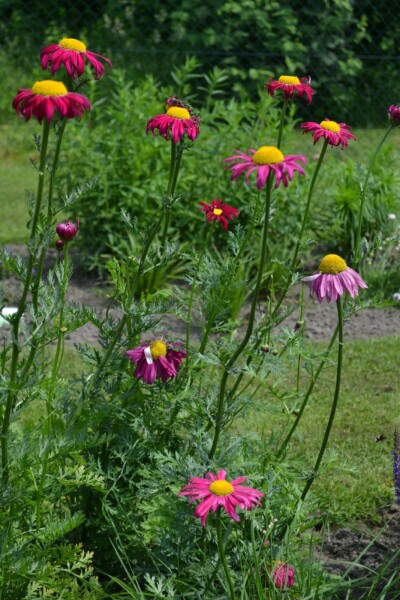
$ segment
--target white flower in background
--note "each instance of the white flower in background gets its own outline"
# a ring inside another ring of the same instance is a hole
[[[394,220],[396,219],[396,215],[393,213],[389,213],[387,216],[389,220]]]
[[[18,311],[18,307],[4,307],[0,312],[0,327],[5,326],[3,325],[9,324],[8,320],[3,317],[8,317],[13,315],[14,314]]]
[[[400,304],[400,293],[398,292],[399,293],[394,293],[392,296],[392,300],[396,302],[399,302]]]

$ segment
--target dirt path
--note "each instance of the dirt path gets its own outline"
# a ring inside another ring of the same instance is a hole
[[[399,307],[377,308],[366,308],[354,315],[345,323],[345,338],[350,339],[361,339],[391,335],[400,335],[400,304]],[[314,340],[329,340],[337,322],[336,304],[319,303],[309,298],[308,290],[305,295],[305,337]],[[100,282],[80,276],[73,276],[67,295],[67,302],[84,303],[104,313],[110,301],[109,295],[110,291]],[[97,344],[97,329],[89,323],[66,336],[66,340],[71,344],[82,342]],[[18,301],[20,292],[18,282],[13,278],[8,278],[1,281],[3,291],[7,305],[15,305]],[[185,337],[185,322],[173,316],[167,315],[165,324],[166,328],[174,333],[174,337]],[[281,325],[292,329],[299,318],[299,310],[295,310]],[[7,245],[9,250],[22,256],[26,256],[26,247],[19,245]],[[290,299],[294,304],[298,301],[302,284],[298,284],[291,292]],[[56,259],[56,250],[50,249],[46,261],[47,267],[51,266]],[[250,306],[244,308],[243,322],[245,322]],[[194,327],[194,338],[196,335],[196,327]]]

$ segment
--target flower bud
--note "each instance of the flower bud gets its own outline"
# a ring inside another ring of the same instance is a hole
[[[64,241],[60,239],[58,239],[57,241],[56,239],[55,245],[57,250],[60,251],[63,249],[64,245]]]
[[[293,586],[295,581],[295,574],[294,567],[287,563],[278,563],[272,575],[272,577],[274,584],[277,589],[284,589]]]
[[[296,322],[294,329],[296,333],[298,331],[303,327],[304,324],[304,321],[300,321]]]
[[[61,223],[57,225],[56,229],[57,235],[58,233],[59,238],[65,242],[72,240],[76,235],[80,226],[78,219],[75,226],[71,221],[66,221],[65,223]]]
[[[395,105],[391,105],[388,109],[388,114],[389,120],[392,124],[396,126],[400,126],[400,106]]]

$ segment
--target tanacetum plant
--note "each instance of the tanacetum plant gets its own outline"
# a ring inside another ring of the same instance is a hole
[[[97,115],[90,123],[91,134],[104,117],[108,138],[123,134],[116,144],[125,157],[115,169],[114,180],[125,170],[132,175],[120,201],[126,251],[108,255],[109,297],[95,311],[89,304],[70,302],[68,289],[78,245],[95,233],[85,215],[85,195],[98,185],[99,173],[65,192],[58,185],[58,164],[69,119],[77,117],[76,132],[82,126],[91,103],[80,91],[87,66],[96,80],[103,78],[112,61],[90,50],[79,39],[67,37],[41,50],[41,67],[65,81],[43,80],[19,91],[12,102],[17,115],[40,122],[42,135],[36,137],[38,191],[30,195],[28,250],[18,257],[4,249],[1,263],[19,282],[15,309],[1,312],[5,328],[1,357],[1,549],[0,598],[18,600],[47,597],[85,600],[165,598],[243,599],[335,597],[343,591],[351,598],[352,583],[328,572],[310,541],[310,523],[323,526],[316,497],[309,493],[314,481],[327,468],[324,459],[340,400],[345,320],[360,310],[366,282],[359,250],[353,258],[328,253],[313,266],[315,249],[305,269],[302,255],[308,222],[314,219],[311,201],[328,145],[345,147],[354,138],[346,125],[328,120],[302,127],[324,142],[314,168],[310,169],[305,154],[282,153],[289,101],[300,95],[310,103],[315,96],[309,80],[286,75],[265,85],[269,96],[284,98],[280,113],[266,93],[263,98],[275,118],[258,115],[248,99],[248,109],[256,118],[245,121],[233,100],[223,112],[207,101],[210,128],[239,114],[241,118],[226,129],[232,138],[210,137],[188,100],[163,90],[162,110],[144,102],[138,135],[141,152],[131,152],[118,100],[135,94],[134,86],[121,87],[110,103],[92,102]],[[302,456],[292,460],[294,435],[325,365],[336,346],[337,361],[332,403],[312,469]],[[338,322],[324,351],[308,351],[305,342],[304,294],[288,294],[295,283],[307,282],[316,304],[335,302]],[[239,416],[247,420],[246,409],[261,410],[275,402],[290,423],[270,436],[249,431],[243,436],[234,429]],[[285,237],[286,255],[272,240],[284,238],[276,214],[278,204],[286,207],[299,203],[298,219]],[[184,246],[174,223],[183,211],[193,233]],[[173,263],[185,277],[168,286],[164,274]],[[395,489],[398,496],[398,437],[396,432],[393,456]],[[73,344],[86,324],[93,333],[93,342]],[[262,138],[265,145],[243,152],[233,149],[250,145],[251,139]],[[299,305],[297,324],[287,327],[286,316]],[[78,171],[89,159],[85,146],[79,152]],[[100,115],[114,103],[118,120]],[[279,287],[273,277],[278,263],[284,271]],[[397,117],[397,108],[389,107],[390,132]],[[133,211],[127,209],[129,195],[139,196]],[[147,203],[152,205],[152,219],[143,219]],[[114,203],[103,190],[112,215]],[[94,191],[89,202],[101,202]],[[366,191],[361,191],[360,216]],[[72,142],[88,137],[80,132]],[[236,298],[235,311],[230,310],[232,297]],[[187,194],[186,182],[196,183]],[[190,87],[180,85],[191,99]],[[303,205],[298,197],[305,188]]]

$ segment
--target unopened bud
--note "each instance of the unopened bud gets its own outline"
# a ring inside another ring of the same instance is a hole
[[[66,242],[72,240],[76,235],[79,229],[80,225],[79,220],[77,220],[76,225],[69,221],[63,223],[57,224],[56,231],[60,239]]]
[[[295,331],[299,331],[302,327],[304,325],[304,321],[300,321],[296,322],[294,329]]]
[[[60,251],[63,249],[64,245],[64,241],[60,239],[58,239],[57,241],[56,239],[55,245],[57,250]]]
[[[388,109],[388,113],[389,121],[393,124],[391,125],[400,126],[400,106],[396,105],[391,105]]]
[[[272,577],[274,584],[277,589],[282,589],[289,588],[293,586],[295,582],[295,571],[293,566],[289,564],[285,563],[281,563],[276,566],[273,572]]]

